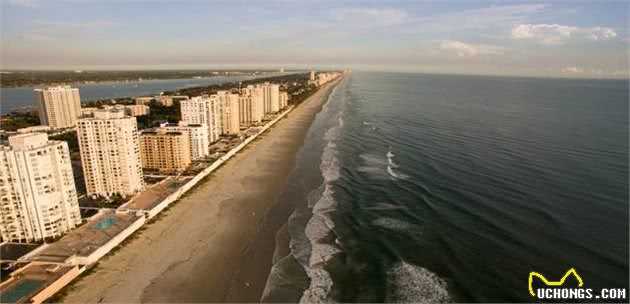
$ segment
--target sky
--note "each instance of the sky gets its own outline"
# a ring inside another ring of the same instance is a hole
[[[133,69],[294,68],[340,69],[522,76],[606,78],[628,78],[629,39],[628,34],[629,1],[325,1],[173,1],[111,0],[0,0],[1,20],[0,70],[22,69],[54,70],[69,69]]]

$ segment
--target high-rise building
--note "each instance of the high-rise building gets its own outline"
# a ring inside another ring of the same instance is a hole
[[[57,237],[79,225],[81,221],[80,213],[68,146],[65,141],[49,141],[46,133],[24,133],[10,137],[8,145],[0,146],[0,237],[6,241],[38,241],[47,238]]]
[[[218,91],[215,96],[220,102],[222,129],[222,134],[230,134],[232,135],[240,133],[239,103],[239,94],[234,94],[228,91]]]
[[[176,173],[184,171],[191,163],[191,153],[189,131],[170,131],[164,128],[159,128],[154,131],[143,131],[140,136],[140,149],[143,168],[152,170],[156,170],[162,173]]]
[[[280,91],[280,109],[283,109],[287,107],[288,105],[288,93],[286,91],[282,91],[281,93]]]
[[[259,123],[263,121],[264,115],[264,108],[263,91],[262,87],[257,87],[250,85],[241,90],[241,94],[239,97],[239,118],[241,127],[246,127],[254,123]]]
[[[216,95],[210,96],[204,95],[206,96],[194,97],[187,100],[183,100],[180,102],[181,116],[181,122],[188,124],[195,124],[206,125],[208,129],[208,142],[212,143],[218,140],[222,130],[220,102]]]
[[[123,196],[132,195],[143,190],[144,186],[136,118],[125,115],[123,111],[115,110],[96,110],[91,118],[80,119],[77,125],[77,130],[84,176],[88,195],[95,196],[111,197],[113,195],[119,195]]]
[[[239,121],[241,127],[245,127],[249,126],[253,124],[262,122],[264,116],[263,109],[263,101],[262,96],[245,96],[241,95],[239,98]]]
[[[279,85],[275,84],[271,84],[266,82],[261,86],[263,90],[264,110],[265,113],[273,113],[278,112],[280,108],[279,95]]]
[[[34,89],[38,99],[38,111],[41,123],[55,129],[75,127],[77,120],[81,115],[81,109],[79,89],[68,86],[58,86],[56,87],[50,87],[43,89]]]
[[[160,125],[160,129],[164,129],[171,132],[188,132],[189,136],[190,154],[191,160],[195,160],[206,157],[209,153],[208,130],[207,125],[197,124],[190,124],[183,122],[179,122],[179,124],[171,124],[165,123]]]
[[[315,71],[312,71],[311,69],[309,76],[309,80],[311,81],[315,81]]]

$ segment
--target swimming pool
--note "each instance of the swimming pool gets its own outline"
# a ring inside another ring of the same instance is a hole
[[[23,281],[4,292],[2,294],[0,297],[0,303],[15,303],[22,298],[26,296],[32,296],[32,293],[39,289],[43,285],[44,281],[26,279]]]
[[[102,220],[95,225],[95,229],[96,228],[100,230],[104,230],[116,223],[116,218],[111,217]]]

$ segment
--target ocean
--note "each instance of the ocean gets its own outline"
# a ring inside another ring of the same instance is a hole
[[[186,88],[229,83],[237,83],[241,81],[265,77],[277,76],[280,73],[268,73],[266,74],[251,76],[220,76],[204,78],[171,79],[151,80],[146,80],[139,82],[105,82],[94,84],[72,84],[73,87],[79,88],[82,102],[125,97],[151,96],[167,91],[174,91]],[[36,87],[0,88],[0,114],[6,114],[14,111],[29,110],[36,109],[37,105],[37,101],[33,90],[42,86]]]
[[[287,221],[277,233],[272,267],[261,301],[269,302],[533,302],[528,292],[528,275],[532,270],[558,280],[569,268],[575,268],[588,288],[617,287],[628,288],[628,148],[629,129],[628,116],[629,85],[627,81],[549,79],[357,72],[346,78],[336,87],[310,129],[295,167],[277,201],[277,205],[286,206]]]

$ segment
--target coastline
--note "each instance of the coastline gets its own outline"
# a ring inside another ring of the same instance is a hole
[[[135,239],[110,256],[106,257],[87,275],[70,286],[62,302],[220,302],[226,300],[232,279],[242,264],[242,258],[251,242],[255,238],[268,210],[274,203],[278,192],[285,183],[295,163],[295,158],[303,143],[306,134],[314,118],[328,98],[331,91],[342,78],[322,87],[266,133],[225,164],[206,182],[200,186],[167,211],[163,217],[135,235]],[[260,273],[268,273],[269,269],[261,269]]]

